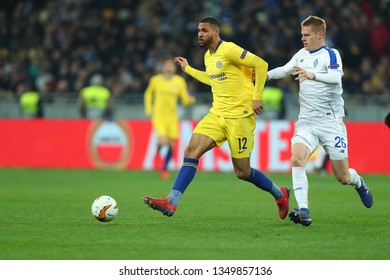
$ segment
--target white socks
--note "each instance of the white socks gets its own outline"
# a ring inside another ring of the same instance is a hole
[[[292,167],[292,177],[294,194],[298,204],[299,209],[304,208],[308,208],[308,187],[309,189],[307,176],[304,167]]]
[[[356,190],[357,189],[360,188],[361,184],[360,176],[357,173],[354,169],[350,168],[349,170],[350,176],[350,182],[349,180],[348,184],[354,186]]]
[[[305,168],[301,167],[292,167],[292,177],[294,194],[298,204],[299,209],[304,208],[308,208],[308,189],[309,189],[307,176],[305,170]],[[354,186],[357,190],[361,186],[361,182],[360,177],[354,169],[350,168],[349,170],[350,176],[350,180],[348,184]]]

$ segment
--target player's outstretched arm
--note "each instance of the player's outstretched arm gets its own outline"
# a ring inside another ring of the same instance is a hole
[[[285,77],[290,74],[288,73],[290,72],[285,71],[284,68],[285,67],[278,67],[268,71],[267,74],[267,80],[278,79],[280,79]]]
[[[297,65],[298,59],[297,54],[295,54],[288,63],[287,62],[284,66],[278,67],[268,71],[267,74],[267,80],[278,79],[280,79],[292,74],[296,71],[295,66]]]
[[[310,80],[314,80],[325,83],[330,84],[340,84],[342,75],[340,71],[336,70],[337,71],[330,71],[327,73],[316,73],[310,72],[301,67],[295,66],[294,65],[295,71],[292,75],[296,76],[295,80],[297,80],[300,82],[302,82],[307,79]]]
[[[176,57],[174,58],[175,62],[176,62],[180,65],[183,71],[185,70],[183,69],[187,68],[185,67],[189,65],[187,59],[183,57]]]
[[[174,60],[181,66],[182,70],[199,81],[207,85],[210,85],[210,80],[206,72],[195,69],[191,67],[186,59],[182,57],[175,57]]]
[[[316,77],[316,75],[312,72],[307,71],[303,68],[298,66],[294,66],[295,72],[292,74],[295,76],[295,80],[298,80],[300,83],[307,79],[310,80],[314,80]]]

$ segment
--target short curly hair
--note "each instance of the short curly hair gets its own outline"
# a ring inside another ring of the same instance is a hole
[[[210,23],[208,24],[213,25],[217,28],[220,28],[220,24],[218,20],[214,17],[208,16],[203,18],[198,22],[201,23]]]

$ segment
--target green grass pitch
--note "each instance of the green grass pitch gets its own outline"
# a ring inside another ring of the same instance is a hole
[[[351,186],[341,186],[331,174],[321,177],[309,173],[310,191],[310,207],[313,224],[309,228],[294,224],[288,220],[279,220],[275,202],[271,195],[256,188],[249,183],[237,180],[233,173],[215,173],[199,172],[181,200],[174,217],[169,218],[147,207],[142,200],[143,195],[161,196],[169,193],[175,174],[168,180],[160,180],[158,172],[138,171],[8,169],[0,169],[0,196],[2,217],[0,223],[0,259],[5,260],[59,260],[78,259],[177,260],[283,260],[294,259],[314,260],[366,259],[371,260],[390,259],[390,216],[389,212],[390,190],[390,175],[365,175],[365,180],[373,192],[374,198],[373,208],[367,209],[362,205],[356,192]],[[100,223],[91,215],[91,204],[95,197],[104,194],[114,197],[119,205],[119,215],[110,223]],[[270,178],[280,185],[291,185],[291,174],[270,174]],[[291,209],[297,205],[293,194],[290,199]]]

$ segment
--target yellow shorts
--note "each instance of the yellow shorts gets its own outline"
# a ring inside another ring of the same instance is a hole
[[[152,120],[153,127],[158,137],[167,137],[171,139],[178,139],[179,131],[179,122],[177,118],[161,119],[156,118]]]
[[[209,112],[198,124],[192,133],[204,134],[214,140],[217,146],[221,146],[227,140],[231,151],[232,158],[245,158],[250,157],[254,144],[254,131],[256,123],[255,115],[254,114],[247,117],[234,119],[221,117]]]

